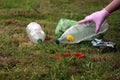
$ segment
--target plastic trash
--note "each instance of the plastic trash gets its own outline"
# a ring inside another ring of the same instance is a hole
[[[32,22],[28,24],[26,28],[26,31],[30,40],[34,43],[40,43],[44,41],[45,39],[45,34],[43,30],[39,24],[35,22]]]
[[[86,56],[84,54],[79,52],[74,52],[76,53],[69,53],[59,54],[56,56],[55,56],[57,60],[61,60],[62,58],[69,57],[74,57],[80,59],[84,58]]]
[[[55,30],[55,34],[58,39],[66,30],[72,26],[77,24],[77,21],[63,18],[61,18],[58,23]]]
[[[100,30],[98,34],[95,33],[95,23],[93,22],[88,23],[78,24],[72,26],[65,31],[56,41],[57,44],[62,43],[66,43],[71,44],[78,43],[82,41],[88,40],[92,40],[92,38],[101,34],[105,32],[108,28],[108,23],[105,21],[101,26]]]
[[[95,38],[95,39],[91,41],[92,45],[95,47],[102,49],[108,48],[115,49],[116,48],[116,44],[112,42],[106,42],[101,39],[99,39]]]

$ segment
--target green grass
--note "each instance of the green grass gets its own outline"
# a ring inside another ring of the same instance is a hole
[[[20,0],[22,1],[14,0],[0,0],[0,76],[1,80],[119,80],[120,78],[120,49],[119,51],[120,45],[120,14],[119,16],[120,12],[119,10],[111,14],[109,18],[108,17],[108,22],[110,26],[108,31],[104,35],[103,39],[107,41],[112,41],[116,43],[117,45],[118,50],[115,52],[102,52],[98,49],[94,48],[90,43],[91,42],[85,42],[78,44],[68,45],[70,44],[64,44],[56,45],[54,41],[56,38],[55,33],[55,29],[60,18],[65,18],[74,20],[78,20],[77,21],[82,19],[93,12],[101,9],[107,5],[111,0],[102,0],[98,1],[94,0],[25,0]],[[46,34],[46,39],[43,43],[39,44],[35,44],[30,41],[26,33],[26,25],[33,21],[35,21],[39,23],[42,27]],[[81,59],[75,59],[74,57],[64,58],[63,59],[59,61],[55,59],[55,55],[67,53],[68,52],[72,53],[79,52],[83,53],[85,54],[85,58]]]

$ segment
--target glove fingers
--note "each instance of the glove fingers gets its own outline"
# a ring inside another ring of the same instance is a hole
[[[85,20],[78,21],[78,24],[84,23],[92,21],[91,19],[87,18],[83,19]]]
[[[84,23],[86,22],[85,18],[84,20],[78,21],[79,24]]]

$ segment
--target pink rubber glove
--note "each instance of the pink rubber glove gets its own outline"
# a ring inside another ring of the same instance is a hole
[[[104,21],[109,15],[110,14],[107,10],[103,9],[103,10],[95,12],[90,15],[84,18],[86,19],[79,21],[78,20],[78,24],[89,22],[93,21],[94,23],[95,21],[96,27],[96,31],[94,32],[98,33],[100,29],[101,24],[104,22]]]

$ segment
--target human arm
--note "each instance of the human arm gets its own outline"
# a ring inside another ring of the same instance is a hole
[[[115,11],[120,8],[120,0],[113,0],[109,5],[104,8],[110,13],[114,12]]]
[[[91,22],[91,21],[95,22],[96,26],[96,28],[95,32],[98,33],[101,25],[104,21],[111,13],[120,8],[120,0],[114,0],[104,8],[102,10],[95,12],[90,15],[86,17],[84,17],[86,18],[80,21],[78,21],[79,24],[87,22]]]

